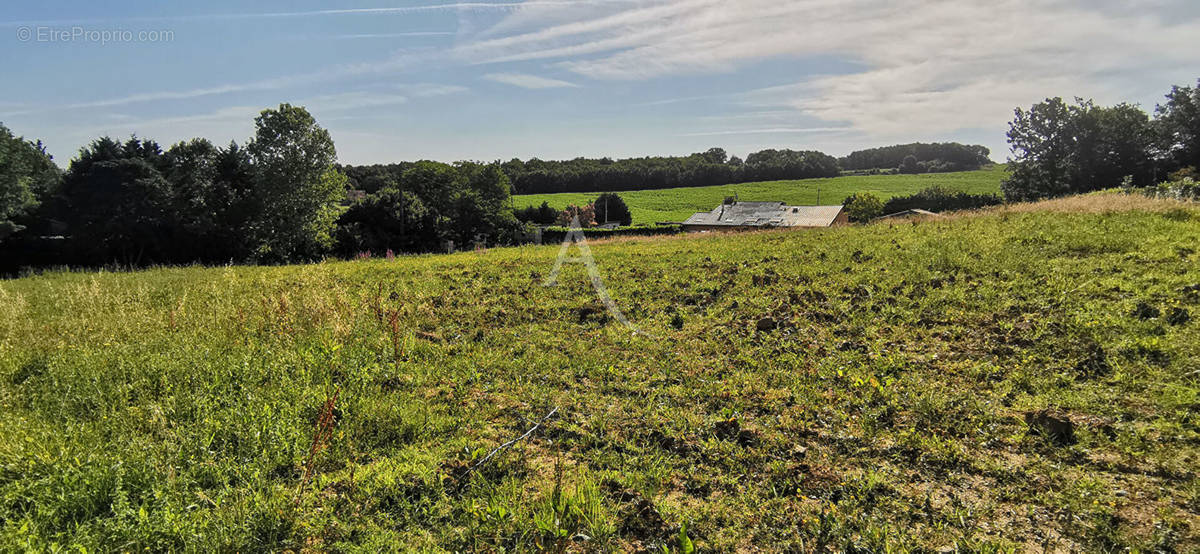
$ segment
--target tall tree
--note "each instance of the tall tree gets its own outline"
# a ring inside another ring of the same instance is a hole
[[[258,255],[266,259],[284,261],[311,258],[325,253],[333,244],[335,223],[338,213],[338,202],[344,197],[347,186],[346,177],[335,169],[336,151],[329,133],[320,127],[305,108],[282,103],[278,109],[264,110],[256,119],[256,136],[247,148],[254,168],[256,195],[264,209],[252,227]]]
[[[155,142],[134,137],[121,144],[108,137],[102,137],[81,150],[79,155],[71,164],[63,179],[59,212],[67,224],[73,247],[79,254],[78,262],[103,263],[114,261],[131,264],[169,261],[173,221],[171,185],[163,175],[166,165],[162,151]]]
[[[251,218],[257,213],[258,208],[252,196],[251,166],[244,150],[235,143],[226,148],[218,148],[203,138],[177,143],[166,152],[166,177],[171,182],[175,248],[177,260],[214,262],[244,259],[248,254],[246,236]]]
[[[1128,175],[1139,185],[1149,184],[1153,177],[1151,151],[1153,137],[1148,116],[1136,106],[1125,104],[1109,107],[1100,107],[1089,101],[1078,99],[1070,106],[1060,98],[1052,98],[1032,106],[1029,110],[1017,109],[1007,136],[1014,156],[1010,161],[1011,176],[1001,186],[1009,200],[1026,200],[1063,195],[1119,186]]]
[[[618,223],[626,226],[632,224],[632,216],[630,211],[623,199],[617,193],[606,193],[601,194],[593,203],[595,210],[595,217],[597,222],[602,223]]]
[[[40,142],[31,142],[16,136],[4,125],[0,124],[0,240],[25,228],[23,222],[44,199],[55,191],[61,173]]]
[[[1159,135],[1160,145],[1168,164],[1167,171],[1190,167],[1200,169],[1200,79],[1195,87],[1173,87],[1171,92],[1166,95],[1166,104],[1157,105],[1155,125]]]

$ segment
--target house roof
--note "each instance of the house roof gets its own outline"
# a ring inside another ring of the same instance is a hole
[[[724,204],[715,208],[710,212],[695,213],[685,221],[683,225],[745,227],[749,226],[770,227],[826,227],[831,226],[844,207],[840,205],[826,206],[788,206],[781,202],[748,202],[741,201],[731,204]]]
[[[921,209],[911,209],[884,215],[875,218],[875,220],[893,218],[916,217],[938,217],[939,214],[929,211]]]

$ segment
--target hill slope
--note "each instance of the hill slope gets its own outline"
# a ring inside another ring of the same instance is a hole
[[[91,550],[391,550],[397,546],[438,550],[625,549],[679,544],[680,524],[697,547],[710,551],[804,549],[1036,549],[1197,548],[1200,325],[1187,317],[1200,312],[1200,209],[1123,197],[1096,196],[925,223],[747,234],[627,239],[591,245],[606,285],[627,317],[652,336],[633,336],[606,314],[579,264],[565,264],[558,288],[541,286],[557,255],[557,246],[305,266],[154,270],[135,273],[52,274],[0,283],[0,544],[13,551],[79,544]],[[528,436],[487,460],[488,452],[531,431]]]
[[[663,221],[682,221],[697,211],[708,211],[720,204],[723,199],[736,193],[742,201],[771,201],[776,200],[798,205],[841,203],[846,197],[855,192],[871,192],[885,201],[893,196],[911,194],[931,186],[938,185],[975,194],[991,194],[1000,192],[1000,183],[1007,174],[1005,165],[996,165],[985,169],[967,172],[909,175],[846,176],[833,178],[744,183],[716,186],[633,191],[619,193],[631,210],[634,223],[651,223]],[[540,205],[544,200],[557,209],[565,208],[569,204],[581,205],[595,200],[599,193],[560,193],[550,194],[518,195],[513,198],[516,208]]]

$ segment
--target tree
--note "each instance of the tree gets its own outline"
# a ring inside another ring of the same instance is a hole
[[[991,162],[989,149],[980,145],[967,145],[956,143],[910,143],[856,151],[838,160],[841,167],[846,170],[892,169],[906,165],[913,170],[919,167],[928,172],[961,171],[975,169]],[[913,162],[904,161],[909,156],[915,158]]]
[[[843,204],[849,218],[853,222],[866,222],[882,214],[883,204],[880,199],[871,193],[860,192],[853,194],[845,199]]]
[[[351,206],[338,220],[338,253],[348,257],[363,252],[385,252],[389,250],[405,252],[415,252],[432,251],[438,247],[439,239],[434,215],[415,193],[390,187],[367,196],[364,200]]]
[[[727,161],[727,153],[723,148],[715,147],[709,149],[700,155],[707,163],[714,164],[725,164]]]
[[[594,207],[596,221],[600,223],[608,223],[615,222],[625,226],[631,225],[632,221],[632,216],[630,211],[623,199],[616,193],[607,192],[600,195],[592,204]]]
[[[102,137],[81,150],[79,155],[71,164],[63,179],[58,212],[67,225],[72,247],[79,253],[78,261],[90,263],[106,263],[114,260],[129,264],[169,261],[173,224],[171,185],[163,174],[166,164],[162,151],[155,142],[134,137],[121,144],[108,137]]]
[[[345,175],[335,170],[336,150],[330,136],[303,107],[281,104],[277,110],[263,110],[256,120],[256,135],[247,148],[254,168],[255,193],[264,209],[253,225],[252,230],[259,255],[265,258],[283,261],[317,257],[333,246],[335,223],[338,213],[338,201],[344,198],[348,182]]]
[[[531,206],[516,211],[515,215],[519,221],[531,223],[539,225],[553,225],[557,219],[558,211],[550,207],[547,201],[543,201],[541,205],[537,207]]]
[[[253,196],[252,170],[246,151],[233,142],[226,148],[218,148],[206,139],[199,138],[174,144],[165,154],[166,178],[171,183],[172,206],[172,220],[175,227],[173,250],[177,261],[193,261],[218,262],[245,259],[250,253],[246,237],[252,219],[258,215],[260,208]]]
[[[1151,151],[1153,135],[1148,116],[1136,106],[1125,104],[1109,107],[1097,107],[1093,102],[1076,99],[1075,105],[1068,105],[1060,98],[1051,98],[1033,106],[1029,110],[1017,109],[1007,136],[1014,156],[1010,161],[1011,176],[1001,186],[1009,200],[1030,200],[1120,186],[1127,175],[1138,185],[1148,185],[1153,175]]]
[[[902,161],[898,168],[899,172],[903,174],[918,174],[923,172],[923,168],[914,155],[907,155]]]
[[[8,128],[0,123],[0,240],[25,228],[22,221],[30,215],[44,199],[56,189],[61,174],[40,142],[31,142],[13,135]]]
[[[1187,167],[1200,167],[1200,79],[1195,88],[1175,86],[1166,96],[1167,100],[1165,104],[1156,106],[1156,115],[1155,126],[1158,136],[1159,146],[1168,165],[1168,172]]]

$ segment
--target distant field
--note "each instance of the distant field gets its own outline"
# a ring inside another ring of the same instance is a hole
[[[737,194],[741,200],[756,201],[777,200],[796,205],[817,204],[819,194],[821,204],[839,203],[847,196],[856,192],[870,192],[885,200],[894,196],[911,194],[930,186],[939,185],[972,193],[999,193],[1000,183],[1006,175],[1006,165],[997,165],[977,171],[918,175],[851,176],[822,179],[791,180],[745,183],[715,186],[619,192],[629,206],[635,223],[648,223],[660,221],[681,221],[696,212],[711,210],[727,196]],[[517,208],[549,202],[552,207],[562,208],[569,204],[584,204],[595,199],[599,193],[519,194],[514,201]]]

